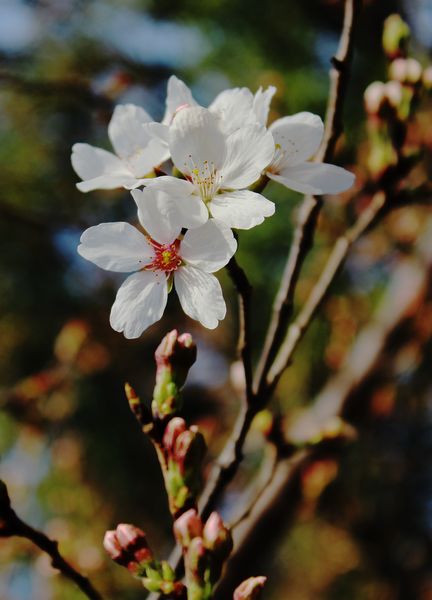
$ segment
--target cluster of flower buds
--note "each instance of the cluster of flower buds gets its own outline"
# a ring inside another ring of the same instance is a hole
[[[407,56],[407,49],[410,32],[408,25],[403,21],[399,15],[392,15],[385,20],[383,35],[383,44],[384,50],[389,60],[389,82],[375,81],[368,86],[364,94],[364,101],[368,119],[368,131],[371,144],[371,149],[368,160],[368,166],[371,173],[377,179],[381,178],[389,168],[393,168],[400,161],[403,151],[407,133],[407,123],[417,105],[424,83],[425,78],[421,64],[415,59]]]
[[[201,488],[201,467],[206,448],[204,437],[198,430],[196,426],[187,427],[186,422],[181,417],[175,417],[167,424],[162,441],[162,451],[164,455],[166,467],[165,472],[165,482],[172,514],[176,516],[187,509],[195,506],[196,498]]]
[[[218,513],[213,512],[204,525],[195,509],[190,509],[179,517],[174,524],[174,534],[183,551],[185,563],[186,584],[188,595],[188,600],[209,600],[212,596],[214,587],[220,577],[223,566],[232,550],[232,539],[230,531],[225,525]]]
[[[156,561],[148,545],[145,534],[142,530],[130,524],[119,524],[115,530],[106,531],[104,539],[104,547],[110,557],[117,563],[125,567],[136,577],[141,580],[144,587],[151,592],[157,592],[170,598],[185,599],[185,586],[177,580],[173,568],[165,561],[160,562]]]
[[[181,407],[181,389],[184,384],[189,371],[196,359],[196,346],[190,333],[186,333],[179,335],[175,328],[163,338],[155,353],[156,367],[156,384],[154,390],[152,406],[153,418],[161,420],[171,417],[178,412]]]

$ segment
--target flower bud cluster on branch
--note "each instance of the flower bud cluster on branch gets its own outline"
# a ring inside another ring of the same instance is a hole
[[[204,438],[196,426],[187,426],[186,421],[178,415],[181,408],[181,392],[189,371],[196,359],[196,347],[190,334],[179,335],[176,329],[164,336],[155,353],[156,369],[156,379],[151,410],[140,400],[130,385],[126,384],[126,394],[131,408],[145,432],[149,435],[156,449],[164,477],[170,510],[174,518],[173,532],[185,558],[185,584],[178,580],[172,567],[165,561],[157,561],[149,547],[144,532],[133,525],[121,524],[114,530],[107,531],[104,540],[104,546],[111,559],[125,567],[150,591],[171,598],[186,598],[190,600],[209,600],[221,575],[223,566],[233,547],[231,533],[217,512],[213,512],[204,524],[197,511],[197,500],[201,485],[201,472],[206,446]],[[236,599],[255,598],[257,591],[263,586],[263,578],[256,578],[257,584],[245,584],[244,591],[236,592]]]

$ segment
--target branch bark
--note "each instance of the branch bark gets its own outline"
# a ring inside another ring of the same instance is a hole
[[[310,196],[305,197],[299,210],[296,228],[279,289],[274,303],[272,319],[266,337],[262,354],[258,364],[254,384],[254,391],[259,396],[268,395],[266,388],[266,379],[268,371],[282,342],[287,326],[292,315],[295,291],[298,279],[305,260],[313,244],[314,234],[318,218],[322,205],[322,197]],[[315,158],[316,162],[324,162],[332,157],[335,145],[343,129],[342,117],[343,109],[349,78],[349,70],[353,51],[355,26],[361,7],[361,0],[346,0],[343,27],[338,50],[332,61],[333,66],[330,72],[330,89],[325,122],[325,129],[322,144]]]
[[[54,568],[60,571],[63,576],[74,582],[87,598],[91,600],[102,600],[102,597],[92,584],[89,579],[77,571],[61,554],[58,548],[58,542],[51,539],[42,532],[32,527],[20,519],[12,508],[10,504],[9,496],[5,484],[0,480],[0,537],[10,537],[15,536],[27,539],[44,552],[51,558],[51,563]]]

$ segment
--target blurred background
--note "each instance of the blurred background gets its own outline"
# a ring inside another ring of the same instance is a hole
[[[8,485],[14,507],[20,516],[58,540],[65,555],[90,577],[107,598],[129,600],[146,597],[141,585],[105,556],[101,543],[104,531],[121,522],[132,522],[146,530],[154,550],[165,556],[172,546],[169,516],[159,468],[152,449],[130,413],[122,388],[127,380],[149,401],[154,381],[153,352],[161,337],[172,328],[194,333],[199,358],[190,375],[185,392],[185,415],[203,429],[209,446],[209,462],[222,446],[239,406],[237,371],[230,366],[236,355],[237,311],[235,294],[227,275],[221,272],[229,315],[216,331],[206,331],[184,316],[173,293],[164,318],[136,341],[128,341],[109,328],[109,313],[120,279],[79,258],[76,249],[82,229],[105,221],[136,220],[134,204],[126,191],[79,193],[70,163],[71,144],[80,141],[109,149],[106,127],[115,103],[141,104],[157,121],[163,116],[167,78],[174,73],[190,85],[197,100],[206,106],[220,90],[234,86],[277,86],[270,119],[306,109],[324,116],[328,89],[328,63],[337,48],[344,6],[340,0],[229,0],[86,0],[0,0],[0,475]],[[358,244],[296,356],[295,365],[282,380],[271,408],[288,417],[287,424],[333,380],[371,316],[378,322],[386,312],[382,304],[423,276],[418,298],[379,355],[374,370],[350,404],[349,417],[360,433],[338,461],[326,459],[304,474],[304,498],[293,525],[281,523],[273,542],[266,538],[259,560],[269,577],[265,600],[355,600],[432,599],[432,411],[431,358],[432,307],[425,247],[432,245],[431,210],[423,196],[418,203],[396,208]],[[373,80],[387,78],[381,43],[383,21],[390,13],[400,12],[412,27],[412,53],[426,67],[432,48],[432,1],[366,0],[357,36],[353,72],[345,109],[346,133],[338,145],[335,161],[357,172],[359,190],[368,177],[369,146],[362,92]],[[278,204],[276,215],[250,232],[241,232],[238,258],[254,286],[253,329],[258,350],[291,239],[293,216],[302,196],[271,183],[265,193]],[[81,592],[53,572],[47,559],[23,540],[0,539],[0,600],[79,600]],[[319,274],[331,244],[362,207],[349,193],[326,200],[316,240],[295,300],[299,307]],[[263,438],[258,430],[251,433],[245,465],[221,508],[228,519],[243,502],[242,489],[263,462]],[[415,184],[427,180],[432,168],[432,102],[425,98],[408,135],[426,154],[415,174]]]

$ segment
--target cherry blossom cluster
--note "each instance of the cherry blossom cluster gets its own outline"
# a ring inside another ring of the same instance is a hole
[[[270,179],[298,192],[310,194],[335,194],[347,189],[353,184],[354,176],[341,167],[308,161],[316,153],[323,136],[323,123],[319,116],[305,112],[281,118],[267,126],[270,103],[276,88],[259,89],[254,95],[248,88],[228,89],[219,94],[207,109],[198,105],[187,86],[173,75],[168,83],[165,115],[161,123],[155,122],[143,108],[129,104],[117,105],[107,129],[115,153],[80,143],[73,145],[72,165],[82,181],[76,185],[82,192],[123,187],[130,190],[137,207],[138,219],[144,232],[125,222],[103,223],[88,229],[83,233],[78,251],[80,255],[106,270],[131,273],[120,287],[111,311],[110,321],[112,328],[130,338],[138,338],[143,331],[162,317],[173,284],[184,312],[207,328],[214,329],[225,316],[226,308],[220,284],[214,274],[228,263],[238,247],[232,229],[250,229],[274,214],[276,205],[257,191]]]

